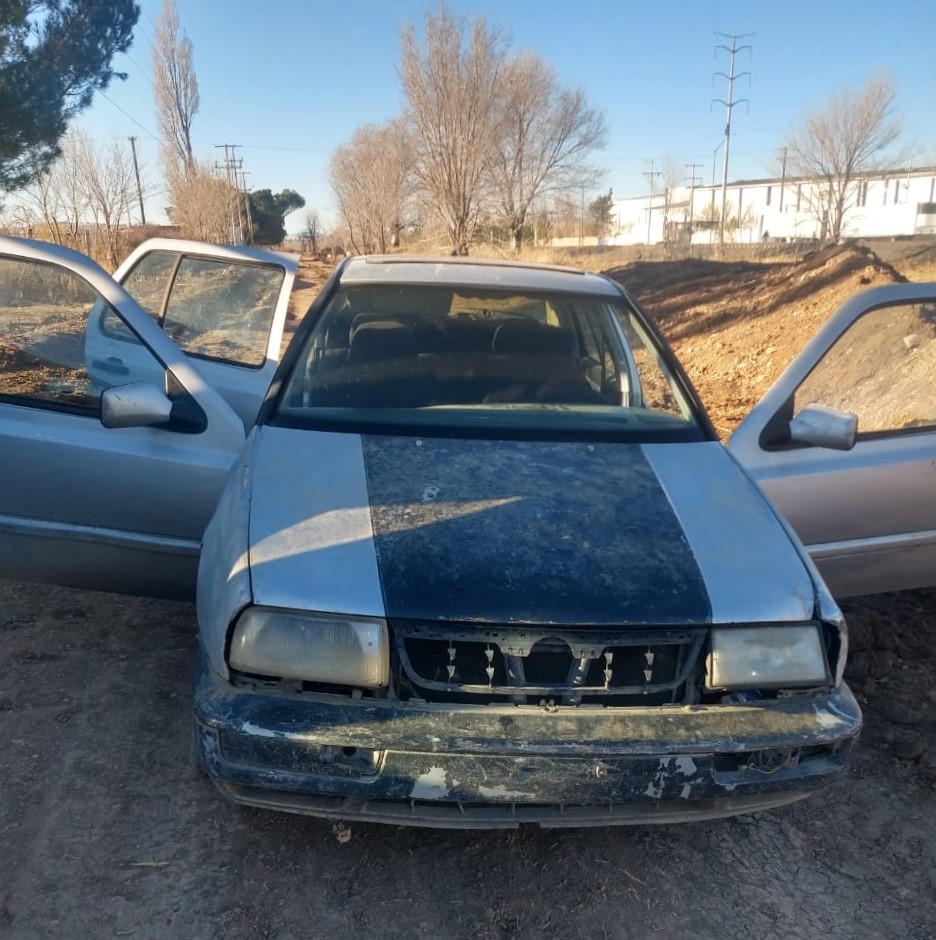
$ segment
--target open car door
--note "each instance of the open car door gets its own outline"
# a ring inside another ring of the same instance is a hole
[[[298,257],[249,247],[221,246],[177,239],[155,238],[142,243],[115,272],[114,279],[150,314],[181,350],[196,361],[198,369],[240,415],[246,428],[252,425],[277,366]],[[132,338],[120,322],[100,304],[89,318],[87,344],[89,374],[98,386],[114,380],[126,369],[136,371],[141,367]]]
[[[729,441],[729,450],[750,472],[801,538],[833,592],[839,597],[936,585],[936,284],[901,284],[869,289],[851,298],[837,311],[755,407]]]
[[[214,510],[227,472],[244,447],[244,422],[148,314],[97,264],[76,252],[43,243],[0,237],[0,571],[6,577],[48,581],[81,587],[159,596],[192,597],[201,535]],[[122,364],[106,359],[110,369],[94,366],[103,352],[93,346],[91,319],[100,316],[120,336]]]

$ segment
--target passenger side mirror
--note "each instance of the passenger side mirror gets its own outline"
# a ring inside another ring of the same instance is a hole
[[[109,387],[101,392],[101,423],[108,428],[142,427],[167,424],[172,416],[173,403],[165,393],[155,385],[145,382],[138,382],[125,385]]]
[[[857,415],[816,404],[808,404],[789,422],[790,440],[803,444],[843,451],[849,451],[855,446],[858,421]]]

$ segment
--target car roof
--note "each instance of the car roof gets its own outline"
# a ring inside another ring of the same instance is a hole
[[[351,257],[342,270],[340,279],[343,284],[366,284],[371,283],[404,284],[543,291],[621,297],[621,289],[609,279],[574,268],[495,259],[481,259],[449,256],[441,257],[409,255]]]
[[[294,270],[299,260],[299,255],[292,253],[240,245],[214,244],[193,240],[160,236],[147,239],[136,248],[133,255],[159,250],[214,257],[222,257],[232,260],[243,260],[269,263],[273,261]]]

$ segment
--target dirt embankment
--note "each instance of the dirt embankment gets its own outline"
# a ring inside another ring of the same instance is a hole
[[[621,282],[641,302],[667,337],[698,390],[722,437],[726,439],[754,404],[839,306],[860,289],[908,280],[899,270],[863,247],[844,246],[822,250],[796,263],[721,262],[694,260],[640,262],[605,272]],[[936,788],[936,591],[920,591],[847,601],[843,605],[850,625],[851,658],[845,675],[861,701],[868,722],[862,746],[891,756],[913,784]],[[917,392],[929,390],[935,371],[924,377],[935,344],[928,341],[925,358],[901,344],[891,353],[907,356],[910,364],[890,371],[890,386],[914,385]],[[853,347],[845,351],[849,367],[826,376],[855,375],[853,359],[862,366],[883,361],[878,339],[859,329]],[[893,333],[896,337],[934,331],[931,323],[920,323],[918,312]],[[881,374],[869,368],[867,395],[882,399]],[[830,405],[853,406],[856,389],[842,389]],[[904,269],[913,276],[919,272],[915,255]],[[924,404],[933,412],[930,394]],[[894,315],[907,319],[910,310]],[[906,423],[915,423],[914,411]],[[927,267],[922,276],[933,276]]]
[[[906,280],[899,271],[864,248],[846,246],[821,250],[801,261],[792,263],[720,262],[689,259],[666,262],[640,262],[604,272],[624,284],[653,317],[688,372],[721,435],[726,439],[755,403],[826,320],[847,298],[863,288]]]

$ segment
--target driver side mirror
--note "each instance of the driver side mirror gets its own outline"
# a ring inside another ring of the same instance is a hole
[[[808,404],[789,423],[790,440],[800,443],[836,450],[849,451],[856,445],[858,419],[857,415],[816,404]]]
[[[142,427],[167,424],[172,416],[173,403],[161,389],[151,383],[143,382],[136,382],[130,384],[106,388],[101,394],[101,423],[107,428]]]

